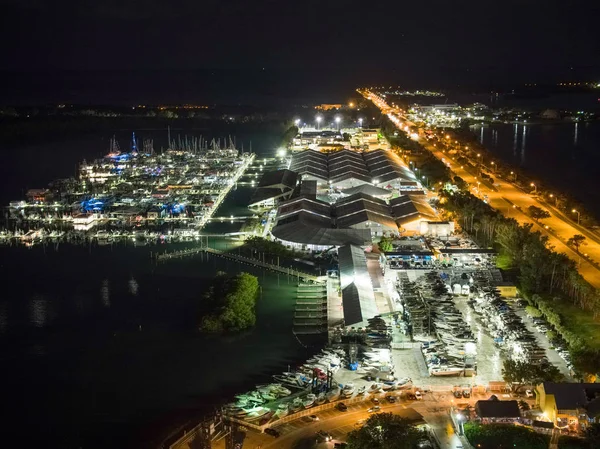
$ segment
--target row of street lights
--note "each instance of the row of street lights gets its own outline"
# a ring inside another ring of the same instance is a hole
[[[317,126],[316,125],[317,130],[320,129],[320,124],[323,119],[323,117],[319,115],[315,118],[316,122]],[[340,129],[341,117],[337,116],[334,120],[337,125],[338,130]],[[298,127],[301,123],[301,119],[298,118],[294,120],[295,125]],[[358,121],[359,127],[362,127],[363,122],[363,118],[359,118]]]

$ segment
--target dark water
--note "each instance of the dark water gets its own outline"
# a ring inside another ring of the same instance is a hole
[[[171,261],[157,266],[151,263],[150,252],[163,251],[166,247],[78,247],[62,245],[58,249],[37,247],[32,249],[0,247],[0,280],[3,292],[0,296],[0,379],[2,388],[3,444],[26,440],[25,447],[95,448],[144,446],[163,428],[210,408],[213,403],[260,383],[306,357],[307,351],[292,334],[295,285],[292,279],[217,258],[197,257]],[[89,136],[53,144],[4,149],[5,164],[0,164],[3,203],[18,198],[22,187],[44,186],[52,178],[72,175],[78,160],[103,155],[108,136]],[[217,271],[232,273],[246,271],[259,276],[262,294],[257,306],[257,326],[246,334],[218,338],[202,336],[195,330],[198,320],[197,305],[202,292]],[[245,206],[252,191],[250,187],[241,187],[231,193],[216,215],[249,214]],[[252,140],[254,151],[269,156],[280,136],[256,134],[245,136]],[[210,224],[208,232],[226,232],[238,230],[240,223]],[[160,138],[164,130],[148,131],[139,130],[140,137]]]
[[[600,122],[539,124],[501,124],[475,128],[473,130],[478,140],[487,148],[502,159],[513,165],[520,167],[534,178],[537,178],[545,184],[572,196],[581,202],[591,211],[600,217],[600,192],[597,187],[597,181],[600,176]]]

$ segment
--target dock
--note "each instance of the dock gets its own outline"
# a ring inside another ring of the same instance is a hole
[[[215,256],[267,269],[271,271],[281,273],[307,281],[318,282],[320,277],[315,275],[302,272],[289,267],[271,264],[258,259],[251,258],[244,256],[227,252],[205,246],[172,252],[166,252],[156,256],[156,262],[164,262],[173,259],[197,255],[201,253],[211,254]]]
[[[323,334],[327,332],[327,311],[328,305],[327,296],[328,296],[326,283],[314,284],[299,283],[297,290],[296,301],[293,325],[294,327],[294,333],[298,335]]]

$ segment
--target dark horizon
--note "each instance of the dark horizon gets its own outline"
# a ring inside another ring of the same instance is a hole
[[[206,0],[202,1],[178,0],[166,4],[153,0],[141,4],[127,0],[95,2],[31,0],[2,0],[4,24],[0,29],[0,50],[4,57],[0,80],[0,103],[42,102],[51,97],[72,97],[62,101],[98,102],[98,98],[111,102],[194,101],[226,101],[252,102],[258,97],[281,101],[312,97],[338,102],[362,85],[387,84],[426,88],[454,88],[501,89],[529,83],[550,83],[564,81],[600,81],[600,46],[592,1],[580,1],[565,8],[563,2],[552,0],[544,3],[507,1],[494,10],[472,0],[457,4],[433,0],[424,4],[384,2],[372,7],[353,1],[304,2],[300,5],[261,0],[254,2]]]
[[[499,76],[498,71],[481,69],[477,72],[459,73],[447,71],[445,80],[436,79],[436,72],[413,80],[395,70],[370,76],[357,70],[347,77],[345,70],[323,72],[311,69],[298,70],[291,72],[284,69],[249,69],[242,72],[233,69],[157,70],[54,70],[36,71],[28,70],[0,71],[0,104],[22,106],[64,103],[89,105],[178,104],[186,103],[273,106],[294,105],[327,102],[344,102],[357,95],[355,88],[374,85],[397,86],[407,89],[427,89],[479,94],[494,91],[503,92],[521,88],[530,83],[552,86],[559,82],[595,82],[593,66],[577,70],[568,70],[543,79],[522,77],[516,75],[511,78]]]

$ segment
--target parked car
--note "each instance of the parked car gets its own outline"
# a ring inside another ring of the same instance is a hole
[[[264,433],[272,436],[276,438],[277,438],[280,436],[280,432],[275,429],[271,428],[266,428],[264,431]]]
[[[417,400],[421,400],[422,399],[422,395],[420,391],[416,391],[414,395]]]
[[[394,396],[387,396],[386,399],[389,403],[395,403],[396,401],[396,397]]]
[[[340,402],[340,403],[337,404],[337,409],[340,411],[344,412],[348,410],[348,408],[345,404]]]
[[[380,402],[378,398],[372,398],[371,401],[374,404],[379,405]]]
[[[318,416],[313,414],[314,415],[310,415],[309,418],[312,421],[319,421],[319,417]]]
[[[463,398],[469,398],[471,397],[471,393],[470,390],[463,390],[462,393]]]
[[[323,430],[321,430],[317,432],[317,436],[327,442],[331,441],[332,440],[332,436],[327,432]]]
[[[461,392],[461,391],[456,390],[452,392],[454,393],[453,394],[455,398],[462,398],[463,396]]]
[[[368,409],[367,411],[368,413],[372,413],[379,412],[381,410],[380,406],[375,406],[373,407]]]

